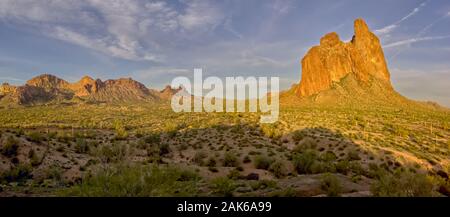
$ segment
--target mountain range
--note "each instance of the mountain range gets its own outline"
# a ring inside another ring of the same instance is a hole
[[[103,81],[99,79],[94,79],[88,76],[81,78],[78,82],[72,83],[66,81],[53,75],[47,74],[42,74],[27,81],[25,85],[19,86],[13,86],[5,83],[0,86],[0,103],[5,104],[33,105],[51,102],[74,101],[99,102],[119,102],[142,101],[154,101],[171,99],[169,98],[179,90],[173,89],[169,86],[160,91],[148,88],[143,84],[130,78],[122,78]]]

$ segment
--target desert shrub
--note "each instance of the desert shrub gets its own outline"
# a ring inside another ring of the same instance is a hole
[[[322,160],[326,162],[332,162],[336,160],[337,158],[334,152],[330,151],[328,151],[324,153],[320,156],[321,160]]]
[[[205,164],[205,159],[207,156],[207,154],[203,151],[199,151],[197,152],[196,152],[192,160],[194,163],[200,166],[204,166]]]
[[[259,180],[259,181],[251,183],[251,187],[253,190],[257,190],[271,188],[276,188],[277,186],[277,182],[273,180]]]
[[[147,143],[153,144],[154,143],[159,143],[161,140],[160,135],[155,133],[151,133],[153,134],[148,135],[144,138],[144,142]]]
[[[28,153],[28,157],[30,160],[31,165],[34,166],[38,166],[41,162],[41,160],[37,155],[34,150],[35,149],[30,149],[30,151]]]
[[[174,138],[175,137],[177,133],[180,128],[181,127],[177,124],[168,122],[169,123],[166,123],[163,130],[168,134],[166,135],[170,138]]]
[[[350,170],[350,165],[348,161],[346,160],[340,160],[342,161],[338,161],[336,165],[336,171],[339,173],[346,175]]]
[[[200,178],[196,173],[189,170],[184,170],[174,167],[143,166],[133,165],[119,165],[101,171],[89,177],[86,177],[83,182],[70,188],[63,190],[59,193],[64,196],[128,196],[189,196],[196,195],[197,191],[196,184]]]
[[[268,137],[269,138],[277,139],[281,137],[282,133],[277,129],[276,125],[272,124],[263,124],[259,126],[264,136]]]
[[[353,161],[349,163],[349,168],[353,173],[358,175],[362,175],[366,174],[366,172],[360,163],[355,161]]]
[[[32,173],[31,175],[32,170],[31,166],[27,164],[20,164],[16,166],[11,168],[10,170],[6,171],[2,174],[0,174],[0,180],[4,180],[7,182],[22,182],[28,179],[32,178]]]
[[[61,181],[62,179],[63,169],[60,167],[56,166],[52,166],[48,168],[47,168],[45,172],[45,176],[47,179],[51,179],[57,181]]]
[[[238,163],[238,159],[235,153],[231,152],[226,152],[228,153],[225,153],[224,159],[223,166],[228,167],[234,167],[238,166],[239,162]]]
[[[115,135],[116,133],[115,138],[117,140],[123,140],[127,138],[128,137],[128,133],[126,129],[121,122],[117,121],[116,120],[114,128],[115,130]]]
[[[80,153],[85,154],[83,153],[88,153],[89,149],[89,147],[87,141],[83,138],[77,138],[76,143],[74,148],[76,153]]]
[[[327,164],[323,162],[319,161],[315,160],[317,161],[314,161],[312,165],[310,167],[310,173],[315,174],[326,172],[327,172]]]
[[[276,160],[275,162],[270,165],[269,170],[270,171],[272,172],[275,177],[280,178],[285,176],[288,172],[288,171],[287,167],[284,161],[280,160]]]
[[[236,180],[240,178],[241,176],[240,171],[237,169],[233,169],[231,170],[230,170],[227,176],[229,179]]]
[[[44,136],[41,133],[37,132],[30,132],[26,134],[27,138],[29,141],[39,143],[43,141],[44,140]]]
[[[273,161],[273,159],[267,156],[263,155],[257,155],[259,156],[255,156],[254,161],[253,160],[255,168],[260,169],[268,170],[270,166]]]
[[[397,170],[393,173],[388,173],[390,172],[380,170],[378,177],[371,187],[371,191],[374,196],[402,197],[421,197],[434,196],[437,194],[434,190],[435,187],[434,184],[428,176],[424,174],[414,173],[407,171],[403,171]]]
[[[169,145],[166,143],[161,143],[158,145],[159,151],[159,155],[162,156],[163,156],[170,153],[171,150],[170,149]]]
[[[4,145],[1,148],[1,152],[4,156],[9,157],[13,157],[17,155],[18,150],[19,146],[18,144],[18,140],[17,140],[11,136],[9,136],[6,141]]]
[[[321,189],[324,190],[329,197],[334,197],[339,196],[342,190],[342,187],[340,182],[338,178],[334,175],[330,173],[325,173],[327,174],[323,174],[321,178]]]
[[[298,153],[294,155],[292,160],[294,167],[299,174],[309,174],[313,172],[312,169],[313,164],[316,162],[317,156],[316,152],[313,150],[307,150],[303,153]]]
[[[211,186],[214,191],[214,193],[219,195],[222,196],[229,197],[233,196],[233,192],[236,188],[237,187],[233,180],[230,179],[226,177],[219,177],[211,181]]]
[[[292,136],[292,139],[297,142],[301,141],[305,136],[305,133],[301,131],[295,131]]]
[[[297,153],[301,153],[311,149],[315,149],[317,147],[317,143],[312,138],[308,137],[304,138],[301,143],[297,145],[296,146],[293,150],[293,152]]]
[[[350,162],[351,161],[361,160],[361,157],[360,157],[358,152],[357,151],[352,149],[353,150],[350,150],[347,154],[347,158]]]
[[[119,162],[124,160],[127,154],[127,146],[116,143],[113,143],[110,147],[105,145],[98,149],[97,153],[96,154],[100,159],[103,163],[114,163]]]

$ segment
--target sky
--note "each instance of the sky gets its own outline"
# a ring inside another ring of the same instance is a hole
[[[287,89],[293,84],[299,82],[301,74],[300,61],[310,47],[318,44],[321,36],[329,32],[337,32],[342,40],[349,41],[353,34],[353,20],[360,17],[365,20],[373,32],[379,36],[383,46],[394,88],[402,94],[413,99],[435,101],[450,108],[450,0],[322,0],[311,1],[293,0],[225,0],[221,1],[181,0],[162,1],[138,0],[0,0],[0,83],[21,84],[34,76],[44,73],[49,73],[73,82],[85,75],[105,80],[122,77],[130,77],[143,83],[150,88],[161,89],[177,76],[193,77],[193,68],[203,68],[203,76],[280,76],[280,89]]]

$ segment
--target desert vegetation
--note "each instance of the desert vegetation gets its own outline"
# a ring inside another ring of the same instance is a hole
[[[141,103],[143,104],[57,105],[9,108],[0,108],[0,185],[1,195],[125,196],[287,196],[427,196],[448,195],[450,188],[448,177],[450,149],[448,124],[450,116],[445,112],[412,108],[368,107],[283,106],[280,115],[280,120],[274,124],[260,124],[256,113],[172,113],[168,104]]]

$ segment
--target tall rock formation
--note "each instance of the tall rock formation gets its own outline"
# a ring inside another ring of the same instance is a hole
[[[361,88],[369,87],[371,82],[376,82],[383,85],[387,89],[392,89],[390,82],[390,76],[380,42],[376,35],[371,32],[365,22],[361,18],[354,21],[354,35],[351,41],[347,43],[341,41],[338,35],[333,32],[327,34],[321,38],[320,45],[312,47],[307,53],[301,61],[302,67],[302,73],[300,85],[296,86],[295,93],[299,96],[304,97],[314,95],[333,87],[333,84],[341,82],[344,77],[351,76]]]

